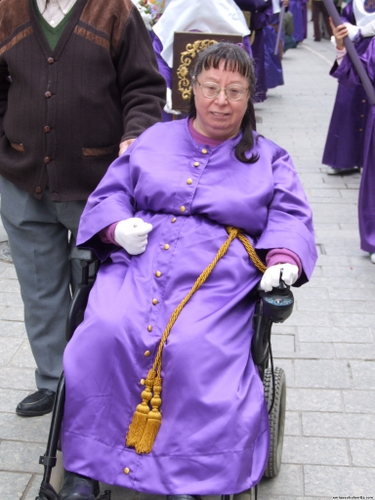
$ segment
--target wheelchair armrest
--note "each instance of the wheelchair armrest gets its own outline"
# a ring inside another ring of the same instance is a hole
[[[81,281],[76,287],[69,310],[66,325],[66,340],[69,341],[73,335],[75,330],[82,320],[87,303],[89,295],[96,278],[100,263],[96,255],[92,250],[73,247],[69,256],[70,260],[79,260],[79,263],[82,269]]]
[[[75,246],[74,246],[71,251],[69,257],[70,261],[75,259],[79,260],[83,262],[87,262],[89,263],[94,262],[98,259],[97,258],[95,254],[92,250],[83,248],[79,248]]]

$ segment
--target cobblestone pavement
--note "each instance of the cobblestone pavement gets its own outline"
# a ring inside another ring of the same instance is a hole
[[[282,468],[278,478],[261,481],[258,500],[308,500],[342,498],[375,498],[375,267],[359,248],[357,216],[357,200],[360,174],[328,176],[321,159],[337,84],[328,74],[335,55],[334,48],[327,39],[315,44],[311,36],[298,47],[288,51],[283,58],[285,85],[269,91],[267,101],[256,106],[259,132],[286,148],[292,156],[313,208],[319,257],[316,269],[310,283],[294,292],[296,303],[294,312],[285,324],[274,326],[273,345],[276,365],[285,369],[287,381],[287,411]],[[34,364],[24,330],[22,305],[13,264],[0,261],[0,500],[30,500],[36,497],[43,471],[38,462],[39,455],[44,453],[49,426],[50,416],[28,419],[18,418],[14,412],[16,404],[34,388]],[[113,500],[146,498],[136,493],[113,488]],[[0,232],[3,243],[7,236]]]

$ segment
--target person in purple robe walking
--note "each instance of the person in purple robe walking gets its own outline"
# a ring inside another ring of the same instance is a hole
[[[305,10],[303,6],[304,5],[303,0],[289,0],[289,11],[293,14],[294,22],[294,35],[295,40],[299,43],[303,41],[306,37],[305,28]]]
[[[337,91],[329,126],[322,159],[322,163],[327,166],[327,174],[331,175],[356,173],[363,165],[363,153],[367,116],[371,107],[367,98],[366,93],[362,85],[349,85],[339,80]],[[365,52],[371,40],[375,33],[368,27],[363,31],[364,27],[374,19],[375,15],[363,0],[356,0],[347,4],[342,13],[341,19],[348,28],[348,35],[355,45],[357,53],[361,55]]]
[[[281,62],[281,54],[274,55],[277,33],[275,29],[278,23],[278,14],[280,11],[280,2],[277,0],[235,0],[237,4],[242,10],[246,10],[250,12],[250,25],[252,45],[251,44],[252,55],[254,62],[256,77],[256,90],[254,98],[254,102],[263,102],[266,98],[267,90],[284,84]]]
[[[140,136],[123,155],[110,166],[105,177],[88,201],[80,223],[78,245],[93,249],[102,263],[90,296],[84,319],[66,348],[64,359],[66,395],[62,434],[62,447],[65,473],[59,500],[94,500],[100,481],[144,492],[192,500],[194,495],[238,493],[253,487],[263,476],[269,453],[269,423],[263,385],[251,356],[252,322],[255,304],[254,291],[259,285],[266,291],[279,283],[280,273],[286,284],[300,286],[310,278],[317,259],[311,210],[289,154],[285,150],[252,130],[253,103],[255,78],[252,62],[247,52],[235,44],[220,42],[199,53],[192,76],[193,93],[189,118],[155,125]]]
[[[339,79],[336,96],[323,153],[322,163],[327,166],[327,174],[332,175],[357,173],[363,164],[364,141],[367,117],[371,107],[368,101],[364,88],[360,85],[348,85],[347,82],[342,83]],[[341,19],[348,28],[348,36],[353,42],[359,55],[363,54],[375,33],[367,26],[375,17],[367,3],[362,0],[356,0],[347,4],[342,13]]]
[[[375,111],[374,106],[369,106],[366,127],[364,132],[362,164],[363,168],[359,192],[358,207],[360,242],[360,246],[362,250],[369,253],[371,262],[375,264],[375,172],[374,168],[375,162]],[[362,85],[355,69],[351,61],[346,52],[343,40],[350,32],[350,28],[345,23],[336,27],[331,23],[336,41],[336,45],[338,54],[336,62],[332,69],[331,74],[338,79],[340,83],[349,85],[358,86]],[[371,37],[365,51],[360,54],[360,59],[371,81],[375,86],[375,38]],[[358,30],[357,36],[361,37],[366,35],[366,33],[371,32],[375,34],[375,14],[374,18]]]

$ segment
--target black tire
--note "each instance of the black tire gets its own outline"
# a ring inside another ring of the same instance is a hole
[[[274,401],[271,413],[269,414],[270,430],[270,449],[268,461],[264,476],[268,478],[273,478],[277,476],[280,470],[281,464],[283,443],[285,424],[286,394],[286,382],[285,373],[282,368],[276,367],[274,370],[275,382]],[[263,382],[268,409],[270,409],[272,402],[273,392],[272,373],[270,367],[265,370]]]

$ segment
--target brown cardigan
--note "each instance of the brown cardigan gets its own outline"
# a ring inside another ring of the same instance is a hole
[[[130,0],[77,0],[67,25],[55,49],[51,50],[38,21],[32,0],[1,0],[0,5],[0,175],[39,199],[48,185],[52,201],[85,200],[98,184],[109,165],[117,157],[120,140],[136,137],[160,119],[165,96],[165,82],[159,73],[149,35],[137,10]]]

